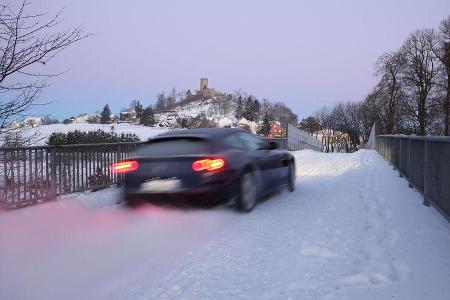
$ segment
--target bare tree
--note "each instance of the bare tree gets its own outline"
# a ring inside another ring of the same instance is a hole
[[[405,59],[401,52],[397,51],[397,52],[386,53],[379,57],[376,66],[376,74],[381,77],[381,78],[377,86],[378,91],[382,93],[383,97],[381,99],[385,102],[383,106],[385,113],[384,119],[385,123],[385,129],[386,133],[396,133],[397,129],[396,122],[402,102],[403,94],[401,86],[400,73],[405,63]]]
[[[175,104],[176,106],[177,97],[177,93],[175,88],[172,88],[172,89],[166,99],[166,107],[170,109],[174,108]]]
[[[305,131],[311,135],[317,137],[318,134],[322,129],[320,122],[317,117],[311,116],[308,117],[303,119],[302,119],[298,126],[301,129]]]
[[[403,45],[401,50],[405,60],[404,68],[402,68],[402,75],[403,81],[410,94],[412,103],[411,110],[413,112],[418,124],[418,134],[423,135],[427,134],[427,128],[433,115],[433,111],[436,107],[436,104],[431,97],[431,91],[434,85],[434,81],[437,73],[436,67],[437,59],[430,46],[430,41],[434,39],[434,31],[429,29],[416,31],[408,38]]]
[[[61,11],[49,20],[46,13],[39,13],[35,14],[28,12],[31,4],[25,0],[15,8],[9,5],[0,5],[0,125],[3,129],[6,124],[17,119],[33,105],[37,105],[38,94],[49,84],[49,78],[57,76],[60,74],[49,74],[42,71],[46,64],[63,50],[90,35],[85,33],[82,26],[60,32],[56,28],[61,23]]]
[[[444,118],[443,131],[443,135],[450,135],[450,15],[442,21],[440,25],[436,43],[431,43],[432,48],[436,56],[440,60],[441,64],[438,69],[438,82],[439,86],[443,91],[444,96],[442,98],[442,109]]]

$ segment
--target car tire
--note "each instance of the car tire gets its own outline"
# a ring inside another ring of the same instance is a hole
[[[240,179],[239,186],[238,204],[240,210],[245,212],[249,212],[256,206],[257,200],[257,196],[256,181],[254,176],[252,172],[247,172],[242,175]]]
[[[295,164],[290,162],[288,172],[287,185],[288,189],[290,192],[294,192],[295,190]]]

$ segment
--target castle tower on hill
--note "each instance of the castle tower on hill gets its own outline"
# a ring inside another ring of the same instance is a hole
[[[200,87],[199,94],[201,94],[203,98],[212,98],[212,97],[220,95],[221,94],[214,89],[208,87],[208,78],[201,78],[200,81]]]
[[[201,78],[200,81],[200,91],[203,91],[204,89],[208,89],[208,78]]]

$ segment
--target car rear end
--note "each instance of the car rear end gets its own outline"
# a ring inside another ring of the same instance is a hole
[[[125,201],[131,203],[145,201],[171,202],[177,200],[197,204],[216,203],[227,197],[230,190],[229,188],[233,183],[234,173],[228,164],[226,155],[215,149],[213,142],[207,138],[195,137],[182,137],[173,136],[157,138],[139,150],[134,158],[115,164],[112,167],[115,172],[124,174],[123,189]]]

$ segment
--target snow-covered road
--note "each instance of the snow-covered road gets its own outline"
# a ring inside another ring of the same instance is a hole
[[[74,199],[32,207],[0,215],[0,299],[392,299],[450,299],[450,226],[434,209],[423,207],[421,196],[413,190],[374,151],[361,151],[351,154],[326,154],[309,151],[295,152],[297,167],[297,190],[293,193],[284,192],[259,205],[249,214],[237,213],[224,208],[209,210],[187,210],[158,208],[149,205],[132,212],[114,204],[119,196],[116,189],[78,196]]]

